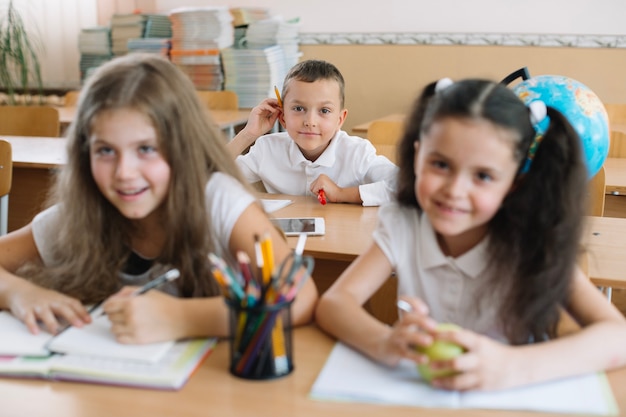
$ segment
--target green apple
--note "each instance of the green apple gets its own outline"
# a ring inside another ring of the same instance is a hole
[[[417,351],[428,356],[429,360],[433,361],[442,360],[448,360],[460,355],[464,352],[464,348],[452,342],[436,340],[431,345],[424,347],[417,347]],[[423,379],[429,383],[435,378],[447,376],[454,374],[454,371],[448,370],[432,370],[429,364],[418,364],[417,368]],[[440,323],[437,327],[437,331],[455,331],[460,329],[460,327],[451,323]]]

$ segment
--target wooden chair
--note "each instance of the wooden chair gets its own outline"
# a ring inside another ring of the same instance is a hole
[[[608,155],[609,158],[626,158],[626,133],[619,131],[611,131],[610,136],[610,143]]]
[[[404,125],[402,121],[379,120],[375,120],[369,125],[367,135],[369,140],[376,148],[379,154],[385,156],[393,162],[396,163],[397,142],[401,139],[404,129]]]
[[[12,183],[12,151],[11,144],[4,140],[0,140],[0,235],[5,235],[8,231],[8,198]]]
[[[202,103],[210,110],[237,110],[239,107],[237,94],[233,91],[224,90],[222,91],[216,91],[196,90],[197,93]]]
[[[80,91],[78,90],[72,90],[67,92],[64,96],[64,106],[70,107],[77,106],[80,93]]]
[[[15,136],[29,136],[58,137],[60,133],[60,127],[59,114],[57,109],[49,106],[0,106],[0,135]]]

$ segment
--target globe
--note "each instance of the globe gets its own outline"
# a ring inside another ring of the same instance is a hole
[[[556,108],[564,115],[580,136],[589,177],[592,178],[601,168],[608,154],[610,139],[608,117],[603,104],[596,94],[585,85],[573,79],[558,75],[540,75],[525,80],[514,86],[513,90],[527,105],[534,100],[541,100],[548,106]],[[538,133],[545,133],[550,121],[547,118],[537,126]]]

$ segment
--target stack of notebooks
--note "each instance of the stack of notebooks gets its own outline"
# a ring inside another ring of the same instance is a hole
[[[176,390],[181,388],[193,372],[210,353],[216,342],[214,338],[198,339],[140,345],[126,345],[117,343],[109,330],[110,324],[106,316],[95,317],[93,323],[82,328],[70,327],[55,336],[42,332],[36,335],[31,334],[23,324],[9,313],[4,311],[0,315],[0,376],[53,379],[169,390]]]
[[[230,12],[233,18],[233,26],[237,27],[242,26],[246,26],[253,22],[270,18],[270,13],[268,8],[262,7],[233,7],[235,8],[230,8]]]
[[[112,49],[113,55],[123,55],[128,52],[128,48],[127,44],[129,39],[138,38],[143,37],[144,33],[146,17],[141,14],[114,14],[111,19],[111,29]]]
[[[236,92],[239,100],[239,106],[243,108],[253,107],[266,98],[274,96],[274,85],[281,89],[286,72],[283,50],[279,45],[258,48],[229,48],[222,50],[222,57],[225,76],[225,84],[224,89]]]
[[[299,50],[299,19],[297,18],[286,21],[281,16],[276,16],[268,19],[251,22],[248,27],[245,35],[246,45],[250,48],[256,48],[265,47],[273,45],[279,45],[283,50],[285,66],[287,70],[297,63],[299,58],[302,54]]]
[[[172,10],[169,15],[172,26],[172,43],[170,52],[172,61],[190,77],[196,88],[204,90],[222,90],[224,78],[222,71],[219,50],[232,46],[234,41],[234,29],[232,25],[232,16],[227,7],[199,7],[195,8],[185,7]]]
[[[80,68],[81,82],[86,77],[88,73],[99,66],[103,63],[109,61],[112,57],[110,33],[109,27],[103,26],[97,26],[99,27],[83,28],[79,34],[78,43],[78,47],[80,54]]]
[[[128,53],[136,52],[157,54],[162,56],[169,57],[170,45],[170,39],[172,35],[171,24],[168,15],[160,14],[144,14],[145,20],[145,27],[143,37],[128,39],[127,44]]]

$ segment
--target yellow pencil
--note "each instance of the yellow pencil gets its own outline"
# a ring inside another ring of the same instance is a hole
[[[274,87],[275,93],[278,103],[281,108],[283,107],[283,103],[281,98],[280,93],[277,87],[275,85]]]
[[[272,243],[271,238],[269,233],[266,233],[261,239],[260,244],[262,255],[263,262],[262,273],[262,283],[266,286],[270,284],[271,278],[272,273],[274,268],[274,259]]]

